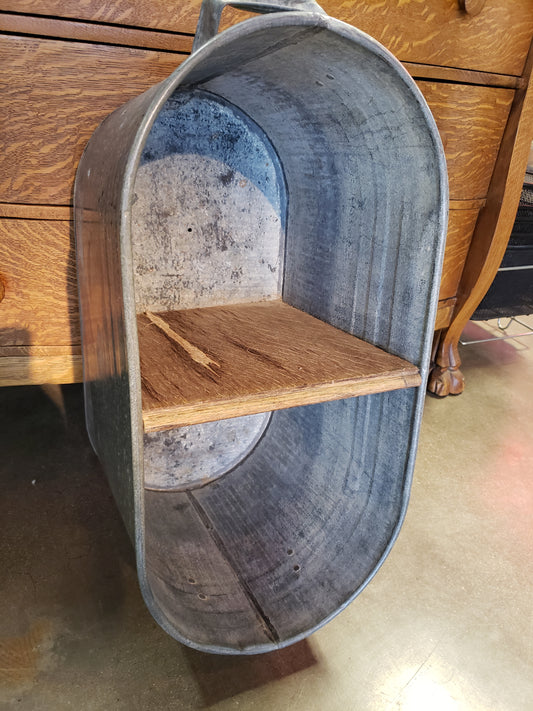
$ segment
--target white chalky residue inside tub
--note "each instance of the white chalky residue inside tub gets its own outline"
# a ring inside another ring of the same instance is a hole
[[[136,178],[132,210],[132,238],[137,312],[180,309],[275,299],[281,297],[286,200],[283,176],[275,151],[266,137],[253,122],[235,108],[209,93],[193,90],[172,96],[158,117],[147,140]]]
[[[144,434],[145,487],[149,489],[175,491],[197,488],[219,477],[241,461],[243,457],[251,451],[260,438],[270,417],[270,412],[191,426],[187,426],[168,431],[148,433]]]
[[[235,106],[211,93],[188,88],[173,95],[159,114],[148,137],[136,176],[131,211],[131,226],[136,306],[137,312],[175,310],[276,299],[281,297],[287,198],[283,172],[275,150],[262,130]],[[143,435],[145,486],[150,489],[172,491],[195,488],[223,475],[246,457],[261,437],[270,419],[270,412]]]

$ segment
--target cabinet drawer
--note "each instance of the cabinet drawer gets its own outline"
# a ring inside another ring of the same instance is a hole
[[[477,199],[486,197],[487,191],[514,95],[514,90],[489,87],[426,81],[421,80],[417,82],[433,114],[442,139],[447,162],[450,188],[450,199],[454,200]]]
[[[0,219],[0,241],[2,248],[0,259],[0,279],[2,283],[3,298],[0,302],[0,355],[3,348],[10,346],[69,346],[80,342],[75,258],[73,244],[73,223],[66,221],[57,221],[22,219]]]
[[[89,21],[93,22],[163,30],[191,34],[195,32],[201,4],[201,0],[178,0],[170,2],[166,0],[114,0],[110,2],[102,2],[102,0],[35,0],[2,0],[1,10],[5,12],[45,16],[49,17]],[[236,13],[237,17],[245,13]]]
[[[328,12],[361,29],[377,39],[402,61],[414,62],[519,76],[522,72],[533,34],[533,0],[487,0],[478,15],[472,15],[462,9],[460,0],[358,0],[354,2],[343,2],[339,0],[324,0],[321,4]]]
[[[319,4],[332,16],[354,25],[379,40],[401,60],[520,76],[533,32],[533,0],[487,0],[478,15],[469,14],[462,9],[460,0],[322,0]],[[4,11],[44,15],[167,30],[194,34],[201,0],[183,0],[179,2],[164,0],[117,0],[107,3],[95,0],[15,0],[3,0],[2,7]],[[243,15],[237,11],[227,11],[228,24]]]
[[[0,155],[0,202],[57,205],[69,205],[72,200],[72,190],[76,167],[85,145],[99,123],[116,108],[168,76],[186,57],[182,54],[131,49],[104,45],[3,35],[0,39],[0,63],[7,80],[0,96],[0,112],[4,118],[0,132],[3,149]]]
[[[0,60],[9,76],[9,81],[0,98],[0,110],[7,118],[0,131],[0,137],[5,149],[0,155],[0,202],[11,203],[66,205],[71,203],[73,182],[78,161],[85,145],[95,128],[109,113],[129,99],[168,76],[183,59],[185,55],[75,42],[5,36],[0,38]],[[488,87],[441,83],[420,80],[418,84],[435,116],[444,144],[448,163],[452,199],[478,198],[485,196],[513,96],[513,90]]]

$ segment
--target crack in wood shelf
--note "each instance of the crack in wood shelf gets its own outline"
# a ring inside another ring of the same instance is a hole
[[[144,431],[153,431],[362,395],[419,386],[421,379],[417,366],[338,329],[280,301],[273,301],[155,313],[147,312],[137,316],[141,372]]]

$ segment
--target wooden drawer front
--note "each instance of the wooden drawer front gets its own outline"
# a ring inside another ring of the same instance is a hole
[[[447,162],[450,188],[450,199],[456,200],[485,198],[514,95],[514,90],[489,87],[422,81],[417,81],[419,86],[434,116],[442,139]]]
[[[463,11],[459,0],[323,0],[320,5],[331,15],[352,24],[378,39],[403,61],[440,65],[520,76],[533,32],[533,0],[488,0],[479,14],[473,15]],[[164,0],[116,0],[106,3],[98,0],[2,0],[3,11],[37,14],[191,33],[195,31],[201,0],[183,0],[179,2]],[[243,16],[237,11],[227,11],[228,24]]]
[[[85,146],[97,125],[113,110],[151,86],[167,77],[184,59],[184,55],[101,45],[3,35],[0,39],[0,60],[6,80],[0,96],[0,113],[4,118],[0,132],[3,149],[0,153],[0,202],[15,203],[66,205],[71,204],[73,182],[78,161]]]
[[[77,163],[87,141],[98,124],[113,110],[130,98],[168,76],[183,59],[184,55],[90,44],[5,36],[0,38],[0,61],[10,79],[0,97],[0,112],[6,117],[0,135],[4,149],[0,154],[0,202],[65,205],[71,203],[73,182]],[[419,81],[419,85],[434,114],[444,143],[448,164],[452,199],[476,198],[485,196],[513,95],[510,89]]]
[[[67,221],[56,221],[9,219],[0,219],[0,241],[2,248],[0,255],[0,277],[5,295],[0,304],[0,348],[8,346],[53,346],[68,345],[80,342],[78,315],[78,304],[75,260],[73,246],[72,223]]]
[[[142,27],[194,34],[202,0],[115,0],[108,2],[97,0],[2,0],[1,9],[6,12],[39,15],[129,26]]]
[[[469,249],[472,236],[480,210],[480,206],[473,206],[466,209],[450,209],[446,244],[440,290],[439,300],[448,299],[456,296],[466,257]]]
[[[402,61],[415,62],[520,76],[522,71],[533,34],[533,0],[487,0],[481,12],[474,16],[462,10],[460,0],[360,0],[340,4],[342,0],[324,0],[321,4],[328,12],[361,29],[377,39]]]

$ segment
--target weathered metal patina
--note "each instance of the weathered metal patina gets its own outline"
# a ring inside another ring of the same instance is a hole
[[[95,132],[79,165],[75,193],[76,232],[88,429],[136,549],[140,585],[149,610],[168,633],[194,648],[221,653],[257,653],[281,647],[307,636],[343,609],[373,577],[395,540],[406,510],[425,389],[446,225],[447,203],[446,168],[439,137],[429,110],[411,78],[391,54],[369,36],[324,14],[315,3],[288,0],[273,4],[240,2],[235,5],[268,12],[215,35],[221,4],[204,5],[194,53],[170,77],[112,114]],[[419,366],[422,386],[144,435],[136,313],[277,298]]]

